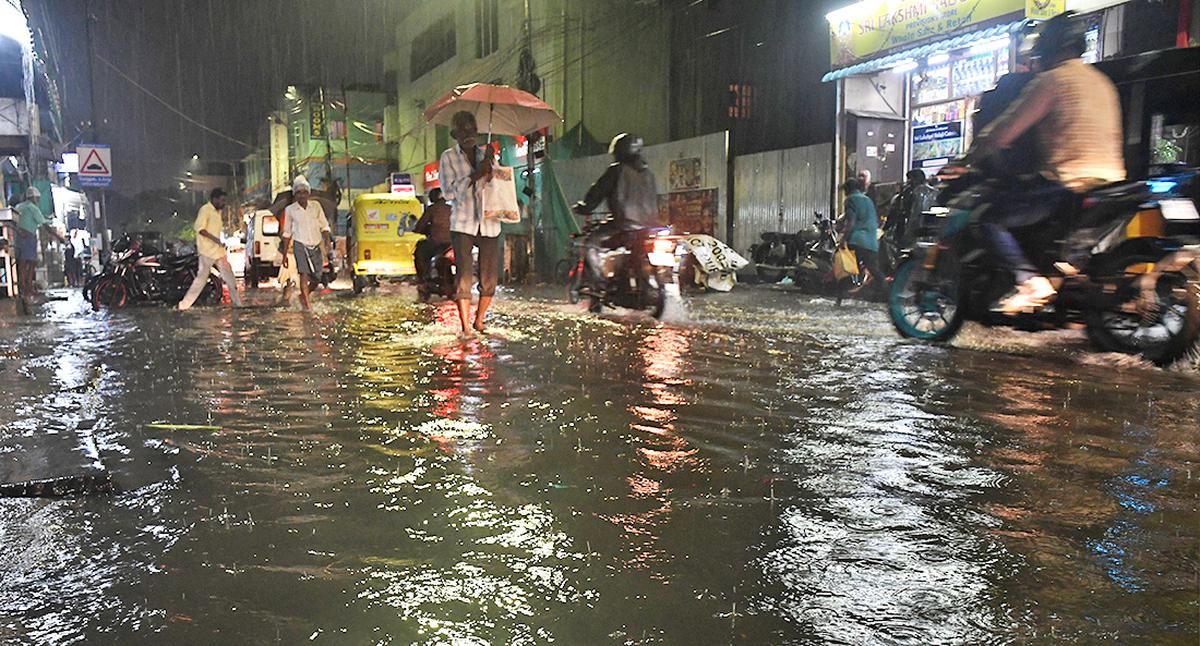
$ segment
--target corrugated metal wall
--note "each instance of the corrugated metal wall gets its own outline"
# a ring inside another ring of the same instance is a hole
[[[739,252],[748,255],[750,245],[758,241],[760,233],[766,231],[794,232],[811,225],[814,220],[814,210],[828,217],[830,204],[832,144],[829,143],[741,156],[735,160],[735,203],[737,211],[735,222],[733,247]]]

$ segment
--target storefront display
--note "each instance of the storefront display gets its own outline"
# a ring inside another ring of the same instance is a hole
[[[954,96],[961,97],[973,96],[981,94],[994,86],[997,75],[997,68],[996,64],[997,52],[988,52],[955,61],[953,65],[952,82]],[[1007,47],[1002,54],[1007,61]]]
[[[948,63],[928,68],[913,76],[915,103],[924,104],[948,100],[950,96],[950,67]]]

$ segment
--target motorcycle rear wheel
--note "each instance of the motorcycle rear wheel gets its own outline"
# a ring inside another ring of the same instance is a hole
[[[584,279],[584,274],[583,263],[577,261],[568,272],[568,277],[567,282],[568,286],[567,299],[570,304],[578,304],[582,298],[582,290]]]
[[[1167,366],[1186,355],[1191,349],[1200,332],[1200,269],[1193,264],[1182,273],[1166,273],[1160,277],[1156,286],[1156,306],[1153,312],[1147,314],[1139,313],[1132,305],[1140,295],[1136,289],[1129,289],[1125,299],[1112,308],[1088,310],[1085,315],[1089,340],[1101,350],[1139,356],[1161,367]],[[1160,259],[1139,255],[1118,259],[1119,272],[1129,267],[1155,262]]]
[[[888,297],[888,312],[893,326],[901,336],[931,343],[944,343],[950,341],[959,331],[964,321],[964,312],[959,301],[959,278],[955,272],[942,272],[935,269],[932,275],[923,268],[923,259],[913,258],[902,263],[897,269]],[[955,275],[941,275],[951,273]]]

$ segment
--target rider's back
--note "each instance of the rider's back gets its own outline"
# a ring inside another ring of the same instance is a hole
[[[1071,59],[1043,73],[1031,83],[1030,92],[1049,92],[1052,96],[1050,107],[1045,117],[1036,126],[1040,149],[1047,169],[1065,186],[1077,191],[1099,184],[1124,180],[1126,175],[1122,151],[1122,133],[1120,103],[1116,88],[1105,75],[1079,59]]]

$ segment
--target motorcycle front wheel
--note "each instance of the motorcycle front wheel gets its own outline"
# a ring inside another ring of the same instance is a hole
[[[111,276],[103,279],[96,284],[92,291],[92,306],[94,310],[98,310],[102,307],[113,309],[120,309],[125,307],[129,300],[127,287],[119,277]]]
[[[914,258],[903,262],[897,269],[888,297],[888,311],[892,324],[901,336],[932,343],[946,343],[957,334],[964,321],[964,313],[959,302],[959,277],[956,272],[945,271],[940,266],[931,272],[925,269],[922,259]]]
[[[1160,367],[1167,366],[1189,353],[1200,332],[1200,268],[1193,264],[1181,272],[1164,273],[1156,282],[1154,291],[1148,295],[1153,302],[1139,303],[1143,296],[1134,283],[1118,290],[1119,298],[1113,300],[1112,306],[1104,309],[1093,309],[1085,313],[1088,337],[1100,350],[1140,356]],[[1127,274],[1132,270],[1156,262],[1158,258],[1131,256],[1117,260]]]

